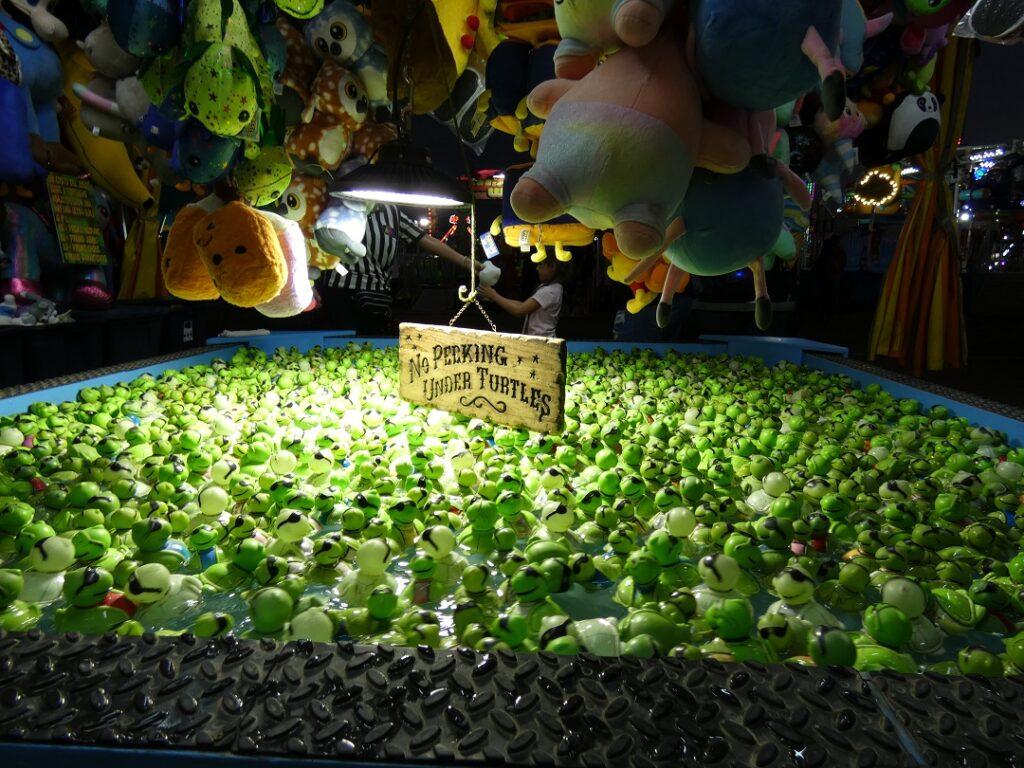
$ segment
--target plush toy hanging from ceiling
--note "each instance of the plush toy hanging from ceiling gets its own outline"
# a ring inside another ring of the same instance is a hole
[[[336,170],[351,151],[352,136],[366,121],[370,107],[368,95],[360,79],[353,73],[330,59],[323,63],[313,83],[311,95],[302,117],[305,123],[290,130],[285,146],[291,154],[308,163],[318,165],[328,170]]]
[[[511,192],[525,172],[532,168],[532,163],[508,168],[505,173],[502,214],[492,223],[491,234],[496,237],[503,236],[507,245],[523,250],[533,248],[531,259],[535,264],[548,259],[548,248],[553,247],[556,260],[566,262],[573,257],[567,247],[592,245],[596,234],[595,230],[580,223],[572,217],[565,215],[543,223],[530,224],[518,218],[510,203]]]
[[[896,101],[887,107],[879,123],[864,131],[855,141],[861,164],[868,168],[898,162],[926,151],[931,148],[937,139],[941,128],[941,111],[940,100],[929,91],[922,94],[905,93]]]
[[[182,34],[182,4],[185,0],[108,0],[106,6],[106,19],[119,46],[130,54],[147,59],[169,54],[180,42]]]
[[[402,54],[403,68],[409,71],[412,84],[412,111],[418,115],[436,111],[448,98],[457,81],[468,65],[472,54],[476,51],[485,61],[499,42],[493,27],[495,0],[381,0],[373,6],[373,27],[378,36],[386,42],[388,59],[393,62]],[[403,76],[399,83],[392,83],[401,99],[408,96],[408,87]]]
[[[310,86],[318,72],[318,60],[307,44],[303,34],[282,17],[278,17],[275,24],[285,44],[286,60],[283,70],[277,81],[282,91],[276,100],[284,111],[286,125],[298,124],[310,98]]]
[[[754,274],[755,288],[755,318],[759,328],[765,329],[771,324],[771,304],[768,296],[762,259],[773,247],[778,239],[783,220],[783,184],[778,178],[769,178],[749,168],[737,174],[718,174],[700,169],[695,172],[681,210],[682,234],[667,247],[666,256],[672,265],[666,280],[668,286],[675,283],[677,269],[692,275],[711,276],[726,274],[750,266]],[[666,328],[674,294],[667,289],[663,294],[658,310],[658,324]]]
[[[211,277],[212,284],[226,301],[239,307],[255,307],[270,301],[279,295],[286,285],[289,267],[282,249],[277,231],[271,221],[260,212],[239,202],[232,202],[196,221],[192,229],[192,235],[200,257]]]
[[[559,78],[579,79],[595,68],[602,56],[623,46],[642,47],[651,43],[660,31],[667,15],[674,5],[674,0],[564,0],[555,3],[555,14],[562,40],[555,55],[555,67]]]
[[[651,44],[642,48],[624,48],[579,81],[555,80],[538,87],[530,97],[530,109],[546,120],[536,163],[512,191],[511,203],[516,215],[526,222],[539,223],[569,214],[590,228],[614,230],[619,248],[631,258],[643,259],[661,250],[671,219],[680,207],[694,166],[706,164],[731,173],[746,167],[750,158],[750,145],[737,132],[703,121],[700,94],[682,54],[682,40],[668,29]]]
[[[289,186],[279,200],[276,212],[287,219],[296,222],[307,244],[309,251],[308,267],[322,271],[333,269],[339,262],[338,258],[322,251],[316,241],[316,225],[321,215],[330,203],[326,179],[299,173],[295,173]]]
[[[536,157],[540,135],[543,129],[543,121],[529,110],[528,97],[535,88],[555,77],[554,58],[557,45],[553,42],[546,42],[535,45],[527,41],[509,39],[500,43],[488,59],[486,71],[487,90],[478,102],[477,108],[485,113],[493,128],[513,136],[515,150]]]
[[[86,86],[92,80],[94,71],[84,51],[74,46],[65,44],[61,48],[61,58],[64,76],[62,109],[59,116],[65,139],[94,183],[108,192],[118,201],[133,208],[149,209],[153,206],[154,200],[150,190],[141,180],[123,143],[103,138],[92,133],[79,117],[84,105],[76,92],[76,86]]]
[[[696,65],[709,91],[718,99],[728,104],[754,111],[772,110],[803,95],[820,86],[827,116],[837,120],[844,108],[846,96],[844,69],[839,57],[840,30],[843,0],[693,0],[691,5]]]
[[[659,298],[664,290],[669,268],[667,260],[662,256],[646,271],[636,274],[637,263],[623,254],[618,248],[614,235],[606,232],[602,240],[602,251],[605,258],[609,263],[606,273],[611,280],[628,286],[634,295],[626,304],[626,310],[631,314],[637,314]],[[676,282],[670,291],[674,295],[685,289],[690,280],[690,275],[677,269],[673,274],[673,278]]]
[[[3,107],[0,120],[6,132],[10,126],[11,138],[21,141],[20,145],[5,142],[0,153],[0,181],[24,183],[37,174],[42,175],[48,170],[69,173],[80,172],[80,167],[61,145],[56,106],[62,83],[61,63],[55,51],[30,28],[17,22],[7,14],[0,11],[0,26],[4,30],[7,70]],[[29,152],[25,153],[24,136],[28,138]]]
[[[305,26],[306,40],[318,58],[331,61],[355,73],[362,82],[372,105],[385,105],[389,103],[387,84],[388,72],[388,60],[383,50],[375,43],[373,33],[369,23],[356,7],[346,0],[333,0]]]
[[[29,183],[37,173],[43,173],[32,156],[28,112],[21,88],[23,75],[18,58],[5,30],[0,27],[0,112],[4,117],[6,135],[4,144],[0,144],[0,181],[21,184]]]
[[[262,149],[255,157],[243,159],[235,168],[232,175],[236,189],[243,200],[250,205],[256,207],[265,207],[276,203],[291,183],[293,165],[284,147],[269,147]]]
[[[943,38],[953,24],[969,10],[976,0],[895,0],[894,6],[897,17],[905,26],[901,39],[902,50],[909,55],[919,55],[926,44],[928,36],[928,30],[941,29]]]
[[[173,147],[171,162],[173,170],[182,178],[197,184],[208,184],[226,175],[239,154],[241,143],[236,137],[220,137],[213,134],[198,120],[191,118],[179,124],[179,129]]]

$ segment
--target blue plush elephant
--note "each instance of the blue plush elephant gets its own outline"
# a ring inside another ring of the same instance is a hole
[[[0,24],[4,29],[21,66],[22,77],[20,87],[24,99],[28,132],[40,136],[45,142],[58,142],[60,137],[56,111],[56,103],[62,89],[62,73],[60,60],[54,50],[40,39],[31,28],[18,23],[6,13],[0,12]]]
[[[771,110],[800,97],[820,85],[827,112],[832,119],[838,118],[845,104],[845,75],[838,55],[844,0],[695,0],[691,6],[697,68],[709,90],[718,99],[733,106],[755,111]]]
[[[784,189],[782,180],[777,176],[750,167],[736,174],[719,174],[702,169],[695,170],[680,213],[686,231],[666,249],[665,255],[671,263],[665,286],[678,284],[678,270],[699,276],[714,276],[726,274],[750,266],[755,276],[756,318],[758,326],[765,330],[771,322],[771,304],[768,298],[762,258],[772,250],[779,238],[784,212]],[[658,323],[669,322],[673,292],[666,289],[658,309]]]

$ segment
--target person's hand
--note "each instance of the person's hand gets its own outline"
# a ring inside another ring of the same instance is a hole
[[[490,262],[485,262],[480,271],[478,277],[479,281],[485,286],[494,286],[499,280],[501,276],[501,269]]]
[[[479,285],[477,291],[480,296],[490,301],[494,302],[499,294],[497,292],[491,285]]]

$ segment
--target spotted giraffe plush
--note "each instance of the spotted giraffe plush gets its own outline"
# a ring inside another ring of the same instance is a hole
[[[356,75],[344,67],[328,59],[321,67],[313,83],[311,99],[308,104],[304,119],[311,120],[315,112],[327,114],[337,118],[353,132],[357,131],[366,121],[369,108],[369,100],[363,83]]]
[[[339,263],[339,259],[321,250],[317,244],[315,236],[315,227],[319,218],[330,202],[326,179],[297,173],[293,175],[291,184],[282,196],[279,205],[278,213],[288,219],[297,222],[306,240],[309,251],[309,266],[321,270],[333,269]]]

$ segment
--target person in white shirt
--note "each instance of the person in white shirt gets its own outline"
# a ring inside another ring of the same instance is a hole
[[[506,312],[514,316],[525,318],[522,333],[528,335],[554,337],[562,305],[564,291],[563,286],[565,264],[550,258],[538,264],[537,268],[541,283],[530,297],[523,302],[507,298],[498,293],[492,286],[480,286],[479,291],[481,296],[492,301]]]

